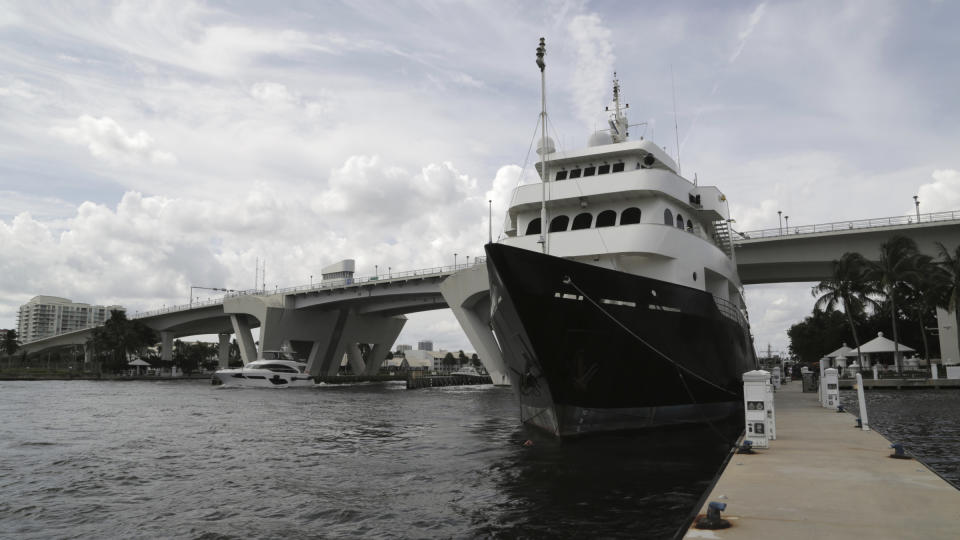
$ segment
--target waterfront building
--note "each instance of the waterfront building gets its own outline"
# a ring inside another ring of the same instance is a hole
[[[36,296],[20,307],[17,316],[17,330],[20,341],[25,344],[47,337],[101,325],[109,318],[111,310],[125,310],[122,306],[115,305],[107,306],[78,303],[65,298],[49,296]]]
[[[396,352],[402,354],[403,354],[408,351],[413,350],[412,346],[408,344],[400,344],[396,346]]]
[[[433,342],[430,340],[420,340],[417,346],[417,350],[426,351],[433,351]]]

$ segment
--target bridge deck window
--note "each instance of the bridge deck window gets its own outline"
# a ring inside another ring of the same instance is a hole
[[[673,226],[672,225],[674,224],[673,220],[673,216],[671,210],[669,209],[665,209],[664,212],[664,224]]]
[[[604,210],[597,216],[596,223],[597,228],[614,226],[616,224],[617,214],[614,210]]]
[[[621,162],[619,163],[614,163],[612,167],[612,171],[613,173],[622,172],[624,171],[625,164]]]
[[[581,169],[577,168],[578,169],[573,169],[569,171],[569,178],[572,179],[579,178],[581,175]]]
[[[641,217],[641,212],[639,208],[631,207],[626,209],[621,213],[620,220],[620,225],[624,225],[635,224],[640,223]]]
[[[541,222],[540,218],[536,218],[527,224],[526,235],[541,234]]]
[[[567,177],[568,171],[564,170],[556,172],[555,180],[565,180]]]
[[[584,168],[583,172],[583,176],[586,177],[592,176],[594,175],[596,171],[596,167],[592,166]]]
[[[569,224],[569,220],[568,216],[562,215],[561,216],[557,216],[551,220],[549,232],[561,232],[566,231]]]
[[[678,213],[676,219],[676,227],[682,230],[684,229],[684,220],[681,214]]]
[[[574,218],[571,230],[575,230],[586,229],[590,228],[593,220],[592,214],[588,213],[581,213]]]
[[[598,167],[597,174],[599,175],[608,174],[610,171],[610,166],[609,164],[605,164]]]

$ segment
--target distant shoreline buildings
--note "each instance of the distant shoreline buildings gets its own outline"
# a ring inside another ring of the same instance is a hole
[[[69,299],[51,296],[36,296],[20,307],[17,316],[17,331],[19,339],[23,344],[52,336],[102,325],[110,316],[110,310],[126,311],[124,307],[116,305],[106,306],[74,302]]]

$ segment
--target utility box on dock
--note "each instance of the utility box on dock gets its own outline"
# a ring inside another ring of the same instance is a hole
[[[770,382],[770,373],[762,370],[755,370],[743,374],[746,430],[745,440],[751,442],[754,448],[768,448],[770,440],[774,438],[773,433],[774,429],[773,392]]]
[[[833,368],[829,368],[824,371],[823,379],[821,383],[822,393],[822,405],[826,408],[837,410],[839,403],[839,396],[838,371]]]
[[[802,374],[802,392],[806,393],[810,393],[817,392],[817,386],[814,374],[814,372],[810,371],[804,371]]]
[[[781,371],[780,367],[773,367],[771,371],[771,382],[773,387],[775,391],[779,390],[781,387]]]

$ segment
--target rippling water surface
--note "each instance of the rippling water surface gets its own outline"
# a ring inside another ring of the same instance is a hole
[[[902,390],[869,390],[865,392],[869,425],[891,441],[903,443],[906,451],[920,460],[960,490],[960,389],[906,389]],[[854,412],[858,411],[857,393],[853,391],[842,391],[841,400],[847,410]]]
[[[303,390],[235,389],[214,388],[203,382],[37,382],[0,382],[0,536],[110,538],[155,537],[193,538],[360,537],[382,538],[491,537],[516,538],[594,537],[669,538],[684,523],[726,455],[724,442],[711,430],[687,430],[680,437],[656,435],[609,436],[559,443],[518,426],[517,407],[511,389],[487,387],[443,388],[407,391],[402,384],[373,384]]]

